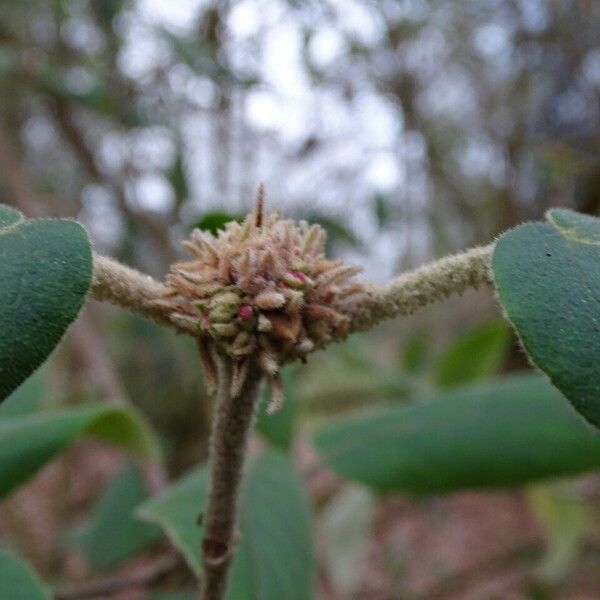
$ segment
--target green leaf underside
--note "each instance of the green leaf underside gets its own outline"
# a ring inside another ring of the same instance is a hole
[[[4,496],[35,473],[41,467],[80,436],[85,434],[120,446],[132,452],[145,457],[155,459],[157,455],[156,445],[149,430],[142,419],[133,410],[104,406],[85,406],[63,410],[45,411],[18,417],[0,419],[0,497]]]
[[[262,455],[251,464],[244,481],[240,505],[240,539],[233,564],[227,595],[228,600],[260,599],[265,600],[310,600],[313,596],[313,561],[309,510],[303,489],[292,464],[281,452],[271,451]],[[194,571],[200,574],[201,567],[200,544],[202,529],[197,523],[199,508],[205,504],[207,495],[207,478],[205,469],[201,469],[190,475],[161,496],[144,503],[137,512],[141,518],[161,525],[170,540],[182,553]]]
[[[361,482],[379,491],[404,491],[416,493],[445,492],[459,489],[510,486],[533,480],[574,474],[600,467],[600,433],[588,427],[569,407],[559,392],[541,376],[519,376],[486,384],[448,390],[427,401],[368,414],[325,426],[316,435],[316,446],[326,464],[343,476]]]
[[[600,310],[600,220],[568,211],[550,211],[549,216],[553,223],[527,223],[504,234],[497,243],[492,260],[493,273],[501,304],[518,333],[524,348],[534,364],[544,371],[580,414],[596,427],[600,427]]]
[[[434,382],[441,387],[468,383],[491,376],[497,372],[506,354],[510,340],[510,328],[503,320],[493,320],[474,327],[464,333],[439,357],[434,366]]]
[[[42,405],[45,392],[44,371],[44,367],[38,371],[20,386],[5,400],[0,405],[0,424],[6,419],[33,413],[38,411]]]
[[[74,221],[60,220],[25,220],[16,210],[2,205],[0,213],[0,401],[5,398],[41,365],[62,337],[68,326],[78,314],[90,284],[92,269],[91,249],[85,230]]]
[[[94,508],[92,519],[88,526],[82,533],[82,545],[86,556],[91,567],[98,570],[111,569],[140,552],[150,544],[160,538],[161,530],[154,525],[142,522],[134,517],[133,510],[149,496],[138,469],[130,463],[110,481]]]
[[[50,595],[38,577],[27,564],[8,551],[0,550],[0,598],[8,600],[50,600]]]

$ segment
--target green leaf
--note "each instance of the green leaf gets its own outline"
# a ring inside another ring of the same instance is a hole
[[[508,349],[510,341],[510,329],[503,320],[494,320],[474,327],[463,334],[439,357],[433,367],[433,375],[436,385],[443,387],[459,384],[463,384],[486,378],[496,373],[500,367]]]
[[[556,584],[568,574],[584,542],[589,521],[586,507],[583,501],[573,496],[572,489],[566,489],[564,485],[538,485],[529,489],[527,493],[527,499],[545,534],[548,542],[543,560],[539,570],[542,578],[549,583]]]
[[[440,492],[466,488],[479,488],[517,485],[528,481],[573,474],[600,467],[600,433],[587,427],[570,408],[558,391],[539,376],[522,376],[497,381],[492,384],[455,388],[438,394],[427,401],[364,415],[325,426],[317,433],[315,442],[323,460],[337,473],[382,491],[400,490],[418,493]]]
[[[228,213],[216,211],[218,212],[214,212],[206,213],[193,227],[203,230],[208,231],[214,235],[220,230],[224,229],[226,224],[231,221],[236,221],[241,222],[244,217]]]
[[[125,560],[134,556],[160,537],[162,532],[158,527],[140,521],[133,516],[133,510],[149,496],[137,468],[131,464],[126,467],[111,480],[94,508],[91,521],[81,534],[81,542],[86,556],[91,567],[98,570],[110,569],[116,567]]]
[[[417,374],[422,373],[425,369],[429,360],[431,341],[429,333],[425,329],[421,329],[410,335],[401,349],[399,363],[402,370],[412,374]]]
[[[600,300],[600,220],[564,210],[554,210],[548,214],[553,224],[528,223],[507,232],[498,240],[492,259],[493,274],[500,301],[532,361],[547,374],[580,414],[595,426],[600,427]]]
[[[384,195],[380,193],[376,193],[373,199],[373,209],[379,229],[383,229],[387,225],[390,218],[390,214],[391,212],[389,203],[389,199]]]
[[[112,24],[112,23],[122,10],[125,4],[125,0],[96,0],[91,6],[91,7],[102,22],[108,29]]]
[[[256,79],[248,74],[239,73],[223,60],[212,43],[198,36],[191,38],[177,35],[163,28],[161,32],[165,39],[170,45],[179,62],[183,62],[194,72],[219,82],[228,83],[233,83],[246,86],[256,83]]]
[[[81,89],[71,84],[65,73],[58,69],[49,68],[37,78],[37,82],[42,90],[52,96],[57,96],[67,101],[104,116],[115,118],[124,124],[134,127],[148,124],[148,119],[131,103],[124,103],[122,98],[112,86],[109,80],[105,81],[97,79],[88,87]]]
[[[5,398],[43,363],[79,312],[90,284],[92,269],[91,247],[84,229],[74,221],[45,219],[39,220],[26,220],[14,209],[0,205],[0,333],[0,401]]]
[[[313,598],[313,561],[309,510],[301,483],[290,460],[280,452],[272,451],[262,455],[252,463],[244,481],[240,505],[240,529],[241,535],[233,565],[227,596],[228,600],[241,600],[259,598],[263,600],[309,600]],[[159,497],[148,501],[137,510],[141,518],[159,524],[173,543],[182,553],[193,570],[199,574],[201,569],[200,543],[202,528],[197,523],[199,508],[205,505],[207,493],[206,470],[202,469],[190,475]]]
[[[123,447],[139,455],[153,459],[157,458],[157,448],[150,431],[143,420],[133,410],[102,405],[90,405],[64,410],[50,410],[23,416],[0,419],[0,497],[4,496],[35,473],[39,468],[74,441],[78,437],[85,434]]]
[[[167,173],[167,177],[172,187],[175,194],[176,202],[177,207],[181,206],[184,201],[189,197],[189,189],[183,155],[183,149],[179,146],[174,161]]]
[[[167,536],[176,548],[181,552],[191,568],[199,575],[201,568],[200,543],[202,532],[201,526],[197,523],[198,517],[206,502],[208,490],[208,482],[206,469],[204,467],[189,474],[160,495],[147,501],[137,508],[136,514],[142,519],[161,526]]]
[[[298,412],[297,386],[298,384],[295,376],[289,369],[285,369],[283,375],[285,395],[285,399],[283,405],[278,411],[273,414],[268,414],[266,409],[271,398],[265,388],[261,401],[258,413],[256,426],[258,431],[270,442],[274,445],[284,450],[288,450],[292,445]]]
[[[44,368],[39,370],[14,391],[7,399],[0,404],[0,423],[4,420],[9,418],[33,413],[39,410],[42,405],[42,399],[44,395],[45,387],[43,374]]]
[[[361,242],[350,229],[346,227],[337,220],[320,213],[312,212],[306,215],[306,220],[311,223],[319,224],[327,232],[327,242],[328,246],[338,243],[344,244],[354,248],[360,248]]]
[[[11,553],[5,550],[0,550],[0,598],[8,600],[50,600],[50,595],[39,578],[26,563],[21,560]]]

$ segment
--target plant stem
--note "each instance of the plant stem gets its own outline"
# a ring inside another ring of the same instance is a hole
[[[461,294],[467,289],[492,284],[489,267],[495,243],[486,246],[473,248],[461,253],[448,256],[410,272],[404,273],[382,286],[372,285],[367,300],[353,311],[350,331],[369,330],[383,320],[413,313],[424,306],[444,299],[454,294]],[[94,274],[90,293],[96,300],[106,300],[159,323],[170,326],[182,332],[197,335],[197,331],[183,323],[172,321],[166,312],[153,302],[164,298],[167,288],[164,284],[153,279],[112,259],[94,254]]]
[[[115,260],[93,253],[93,278],[89,293],[97,300],[106,301],[130,310],[135,313],[163,324],[173,325],[164,311],[154,305],[153,302],[161,299],[167,290],[166,286],[151,277],[124,265]]]
[[[490,273],[490,263],[495,244],[491,243],[486,246],[472,248],[464,252],[445,257],[410,272],[404,273],[382,286],[373,286],[365,303],[357,308],[352,319],[351,331],[366,330],[370,329],[382,321],[402,315],[408,315],[429,304],[443,300],[454,294],[462,294],[467,288],[476,288],[482,285],[493,285]]]
[[[209,479],[208,502],[203,518],[204,536],[202,541],[203,573],[200,600],[220,600],[224,597],[230,565],[235,551],[237,512],[240,489],[248,439],[255,416],[260,380],[260,371],[256,365],[251,365],[246,379],[237,398],[231,394],[234,364],[230,359],[219,357],[216,402],[209,448]]]

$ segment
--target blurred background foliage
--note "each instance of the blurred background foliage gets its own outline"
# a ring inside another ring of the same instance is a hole
[[[265,181],[269,207],[321,223],[329,232],[330,251],[363,265],[367,276],[380,281],[430,259],[489,239],[523,220],[540,218],[550,206],[566,206],[591,214],[600,214],[600,4],[589,0],[480,0],[469,2],[422,0],[247,0],[216,2],[209,0],[1,0],[0,5],[0,202],[15,205],[29,216],[74,217],[86,226],[97,249],[161,278],[181,252],[177,242],[195,226],[213,231],[247,211],[259,182]],[[442,498],[379,497],[356,484],[345,484],[320,466],[309,441],[313,429],[351,412],[403,406],[415,399],[527,367],[488,293],[470,293],[314,356],[307,365],[288,369],[288,404],[272,419],[259,415],[258,431],[277,448],[292,449],[314,508],[318,591],[321,598],[597,598],[600,594],[599,480],[596,476],[499,492],[461,492]],[[157,431],[170,479],[177,477],[205,458],[210,409],[193,343],[112,308],[90,302],[27,399],[32,411],[38,402],[72,406],[91,399],[140,408]],[[126,520],[118,527],[127,534],[115,548],[101,536],[116,505],[133,507],[147,496],[143,480],[120,453],[86,440],[52,464],[0,506],[2,543],[25,554],[44,575],[56,581],[84,579],[109,567],[130,565],[132,555],[149,548],[138,562],[157,552],[156,529]],[[165,590],[185,589],[192,579],[184,571],[165,584]]]

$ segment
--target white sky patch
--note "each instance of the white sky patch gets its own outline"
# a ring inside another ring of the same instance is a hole
[[[457,66],[448,69],[442,74],[422,93],[418,97],[418,103],[420,108],[433,117],[443,117],[463,123],[468,120],[472,121],[478,117],[479,107],[475,93],[475,89],[470,80],[470,76],[463,68]]]
[[[147,19],[151,22],[163,25],[171,28],[184,29],[188,29],[192,26],[200,8],[207,2],[204,0],[138,0],[137,5],[137,9],[141,16]]]
[[[510,43],[510,35],[507,29],[499,23],[489,23],[479,27],[474,31],[472,39],[473,46],[479,54],[487,58],[493,58],[499,55],[504,54],[508,51]]]
[[[310,123],[308,124],[309,130],[316,130],[321,135],[325,137],[338,137],[347,136],[348,132],[356,129],[356,116],[353,112],[351,106],[341,101],[338,90],[326,89],[314,95],[310,111]]]
[[[147,174],[138,178],[135,185],[135,204],[144,209],[160,213],[164,213],[172,209],[174,202],[174,193],[168,181],[163,177],[157,174]]]
[[[556,98],[555,105],[558,113],[563,121],[576,123],[581,121],[590,115],[590,109],[583,95],[577,89],[572,89],[565,92]]]
[[[160,38],[152,28],[139,24],[136,19],[136,15],[130,15],[130,18],[121,18],[120,25],[124,31],[124,43],[118,57],[119,69],[126,75],[133,79],[141,79],[152,72],[159,64],[165,64],[169,56],[169,48],[166,40]]]
[[[534,32],[540,32],[548,27],[549,21],[548,9],[546,7],[546,2],[539,0],[520,0],[520,5],[525,24],[528,30]]]
[[[300,63],[301,43],[301,37],[297,25],[288,18],[278,26],[270,30],[265,36],[263,51],[264,59],[262,67],[263,75],[267,83],[283,94],[288,98],[296,98],[300,97],[308,92],[308,85]]]
[[[259,30],[263,23],[263,17],[255,0],[241,0],[232,8],[228,16],[228,27],[235,36],[241,38],[248,38],[258,33]],[[269,7],[263,7],[264,10],[269,10]],[[271,4],[269,1],[264,4]]]
[[[353,117],[360,119],[365,142],[381,147],[389,147],[396,143],[402,127],[402,116],[394,105],[380,96],[373,93],[368,92],[359,95],[355,100],[353,107]]]
[[[582,66],[584,76],[590,83],[599,88],[600,88],[600,49],[590,52],[586,57]]]
[[[282,114],[281,105],[271,92],[263,90],[254,90],[249,92],[246,101],[246,115],[250,123],[256,128],[266,130],[279,128],[282,124]]]
[[[420,132],[416,131],[410,131],[403,134],[402,138],[401,145],[405,159],[409,161],[420,161],[424,158],[426,149],[425,144],[425,140]]]
[[[81,18],[75,17],[66,21],[61,28],[61,36],[66,43],[71,46],[87,53],[92,54],[99,52],[104,47],[104,41],[103,36],[94,23],[86,18]]]
[[[400,45],[397,51],[397,58],[405,65],[407,69],[416,74],[423,80],[430,78],[443,65],[448,53],[448,46],[443,31],[438,28],[432,26],[424,28],[414,40],[410,40]]]
[[[22,133],[27,145],[37,148],[47,148],[55,143],[57,132],[52,122],[44,116],[36,115],[27,119],[22,129]]]
[[[189,103],[191,107],[197,107],[201,109],[206,109],[212,106],[218,94],[217,88],[211,80],[201,77],[195,76],[190,74],[188,69],[183,67],[182,72],[172,79],[169,79],[172,89],[181,91]],[[182,74],[184,69],[187,75]]]
[[[500,148],[489,138],[480,136],[474,139],[470,139],[460,156],[458,160],[461,170],[467,177],[476,178],[489,178],[495,183],[501,183],[501,179],[504,173],[504,160]]]
[[[117,244],[124,232],[123,219],[120,212],[114,205],[114,199],[109,191],[104,187],[98,184],[90,184],[83,189],[81,194],[82,210],[78,218],[81,219],[91,233],[95,243],[108,248]]]
[[[390,152],[379,152],[369,162],[365,170],[365,178],[367,183],[374,188],[381,191],[391,191],[397,186],[400,180],[400,175],[398,167],[398,157]]]
[[[383,24],[377,10],[366,6],[364,2],[357,2],[354,0],[330,0],[330,4],[337,8],[338,13],[342,29],[353,35],[361,42],[368,45],[377,43],[381,39],[383,31]]]
[[[132,151],[132,163],[137,167],[141,169],[166,169],[171,165],[174,159],[175,152],[175,148],[172,136],[168,129],[158,127],[142,129],[134,133],[131,141]]]
[[[318,68],[325,68],[333,62],[341,55],[345,53],[347,44],[340,32],[332,28],[324,28],[317,31],[310,41],[309,50],[311,59]]]
[[[118,132],[107,132],[102,138],[99,147],[99,156],[102,167],[113,173],[118,172],[124,165],[128,149],[127,136]]]

